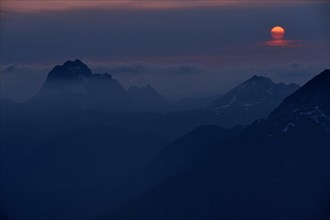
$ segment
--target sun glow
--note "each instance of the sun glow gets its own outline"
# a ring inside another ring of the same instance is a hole
[[[272,37],[272,40],[265,42],[264,44],[268,46],[277,47],[298,47],[301,45],[297,44],[297,41],[284,39],[285,31],[286,30],[282,27],[280,26],[276,26],[272,28],[270,32]]]

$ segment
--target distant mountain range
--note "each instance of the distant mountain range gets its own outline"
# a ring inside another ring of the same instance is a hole
[[[147,86],[140,88],[136,86],[132,86],[128,88],[127,93],[129,97],[132,104],[134,110],[140,112],[165,112],[169,110],[170,106],[170,101],[163,96],[158,93],[149,83]]]
[[[153,88],[149,84],[145,87],[140,88],[136,86],[130,86],[127,90],[116,80],[109,74],[93,74],[86,64],[83,63],[79,60],[65,62],[63,65],[56,65],[49,73],[39,93],[32,99],[28,102],[30,106],[38,107],[43,109],[47,107],[47,111],[71,111],[82,110],[86,111],[95,110],[114,112],[178,112],[169,114],[175,117],[187,117],[197,121],[201,121],[205,124],[218,124],[226,127],[230,127],[241,124],[248,124],[257,119],[265,117],[275,108],[279,105],[284,98],[297,90],[299,86],[295,84],[287,85],[283,83],[275,84],[268,78],[260,76],[254,76],[218,98],[188,98],[180,100],[176,102],[170,102],[169,99],[161,95]]]
[[[233,129],[226,130],[216,127],[202,127],[195,130],[164,150],[150,166],[153,174],[159,173],[166,176],[159,184],[102,219],[273,219],[327,219],[330,215],[329,209],[330,155],[330,70],[325,70],[283,101],[266,119],[259,120],[235,134]]]

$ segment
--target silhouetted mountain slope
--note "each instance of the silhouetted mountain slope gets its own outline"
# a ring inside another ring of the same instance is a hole
[[[213,145],[221,141],[224,142],[237,134],[245,128],[243,127],[238,127],[230,129],[225,129],[218,126],[201,126],[188,133],[180,138],[160,152],[149,164],[149,165],[121,185],[126,189],[122,196],[127,195],[126,198],[131,198],[151,189],[151,188],[170,177],[178,175],[190,168],[194,164],[198,163],[206,157],[211,152]],[[132,181],[135,183],[132,185]]]
[[[205,117],[209,117],[211,121],[214,121],[223,126],[228,127],[239,125],[244,125],[252,123],[255,120],[266,117],[272,110],[278,106],[285,97],[296,91],[299,87],[298,85],[294,84],[287,85],[283,83],[275,84],[268,78],[260,76],[253,76],[253,77],[239,85],[214,101],[203,111]]]
[[[119,186],[122,181],[139,170],[155,156],[168,142],[161,136],[156,134],[125,130],[121,128],[108,125],[101,126],[91,126],[84,128],[79,128],[57,134],[46,140],[36,148],[34,152],[9,167],[5,169],[16,175],[4,174],[3,186],[4,194],[10,198],[15,198],[15,202],[7,201],[8,212],[16,219],[87,219],[104,212],[106,206],[110,205],[115,206],[122,193],[113,191],[112,187]],[[12,207],[21,211],[18,213],[12,213]],[[83,209],[78,212],[75,208]]]
[[[192,98],[183,98],[177,101],[173,102],[173,103],[171,107],[171,111],[188,111],[192,110],[205,108],[207,106],[219,97],[215,97],[210,97]]]
[[[229,129],[225,129],[221,127],[217,126],[200,126],[183,136],[178,139],[172,144],[161,151],[159,155],[153,159],[153,160],[149,165],[146,170],[150,176],[155,176],[159,179],[163,179],[170,176],[173,176],[182,172],[191,166],[199,161],[204,159],[211,151],[215,144],[220,142],[224,142],[236,135],[240,133],[245,127],[237,127]]]
[[[312,115],[312,114],[315,109],[319,109],[319,111],[316,111],[322,114],[321,110],[322,110],[328,113],[330,112],[330,101],[329,103],[330,95],[330,79],[329,75],[330,70],[325,70],[320,74],[315,77],[310,81],[302,88],[286,98],[279,107],[272,112],[269,117],[274,118],[288,114],[297,114],[304,115],[304,113]]]
[[[164,112],[168,111],[170,104],[170,103],[166,98],[161,95],[153,88],[148,84],[147,86],[140,88],[136,86],[132,86],[128,88],[127,93],[131,101],[132,109],[142,112]]]
[[[278,109],[271,113],[268,119],[257,121],[227,141],[217,140],[217,131],[220,137],[222,132],[215,128],[207,132],[200,131],[192,137],[186,137],[195,143],[199,141],[206,143],[199,146],[202,148],[209,148],[208,154],[201,160],[196,161],[187,169],[178,174],[174,175],[151,190],[141,195],[103,219],[275,219],[329,219],[330,191],[329,187],[330,177],[330,135],[329,131],[330,121],[329,103],[330,71],[326,70],[314,78],[292,95],[285,99]],[[193,143],[186,139],[179,148],[189,149]],[[174,153],[166,155],[167,162],[181,154]],[[316,115],[305,110],[316,110],[323,113]]]

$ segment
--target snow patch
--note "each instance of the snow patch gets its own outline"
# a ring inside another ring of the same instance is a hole
[[[218,115],[220,110],[225,109],[231,107],[231,106],[237,99],[236,95],[234,96],[230,99],[229,103],[228,103],[224,105],[220,106],[214,108],[216,115]]]
[[[252,104],[244,103],[242,104],[244,108],[249,108],[256,105],[257,104]],[[258,101],[257,103],[259,103]]]
[[[320,110],[318,106],[317,106],[313,109],[316,109],[308,112],[301,112],[298,114],[303,115],[311,116],[309,117],[312,118],[316,123],[320,123],[320,120],[325,120],[330,121],[330,118]]]
[[[282,129],[282,132],[288,132],[289,127],[294,127],[295,125],[295,124],[291,122],[287,124],[285,128]]]
[[[325,129],[329,134],[330,132],[330,128],[329,123],[330,125],[330,117],[323,113],[319,107],[320,106],[317,106],[313,108],[316,109],[311,111],[305,112],[300,112],[299,114],[304,116],[308,116],[309,117],[314,121],[321,127]]]

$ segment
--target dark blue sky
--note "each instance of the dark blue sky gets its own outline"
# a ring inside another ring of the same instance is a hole
[[[170,96],[201,95],[223,92],[253,74],[270,76],[277,81],[291,81],[302,83],[329,65],[329,1],[259,1],[209,1],[134,1],[95,1],[91,3],[87,1],[17,1],[1,1],[1,96],[23,99],[33,94],[39,87],[47,72],[54,65],[69,59],[79,58],[96,70],[110,72],[126,86],[132,84],[144,85],[150,83],[163,93]],[[268,46],[264,43],[271,40],[270,29],[277,25],[284,27],[286,31],[285,37],[292,45],[281,47]]]

